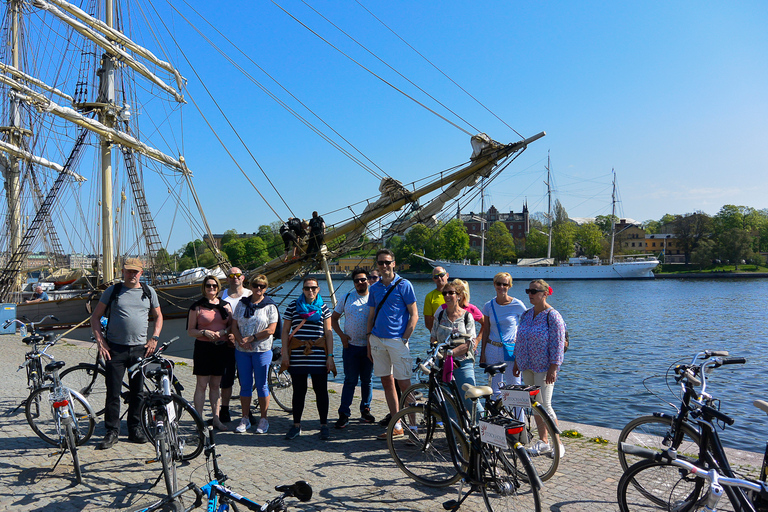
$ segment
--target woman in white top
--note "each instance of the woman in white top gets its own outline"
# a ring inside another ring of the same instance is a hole
[[[243,416],[236,432],[246,432],[251,426],[248,416],[252,397],[253,386],[255,381],[261,416],[256,433],[267,433],[269,426],[267,415],[269,404],[268,371],[272,358],[272,344],[279,317],[277,307],[272,299],[265,294],[268,283],[267,276],[259,275],[251,280],[250,287],[253,292],[251,296],[242,298],[235,308],[232,329],[235,338],[236,358],[241,389],[240,397]]]

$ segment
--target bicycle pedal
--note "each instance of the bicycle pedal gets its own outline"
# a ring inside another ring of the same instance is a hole
[[[158,462],[158,459],[150,459],[145,461],[145,464],[152,464]]]
[[[445,510],[455,510],[458,505],[459,504],[457,500],[453,499],[445,502],[442,505]]]

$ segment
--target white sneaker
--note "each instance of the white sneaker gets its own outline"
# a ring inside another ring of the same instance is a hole
[[[533,445],[528,448],[529,454],[537,456],[540,455],[551,452],[551,448],[549,444],[541,440],[537,440]]]
[[[235,431],[238,433],[243,433],[247,431],[251,426],[251,424],[247,417],[243,417],[245,418],[242,418],[240,424],[236,427]]]
[[[260,434],[267,433],[269,428],[269,423],[267,419],[265,418],[261,418],[259,422],[258,426],[256,430],[256,433]]]

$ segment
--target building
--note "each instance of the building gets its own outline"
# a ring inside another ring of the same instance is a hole
[[[530,229],[529,220],[529,213],[526,203],[523,207],[522,212],[518,213],[511,211],[508,213],[501,213],[492,205],[486,213],[475,214],[471,211],[468,215],[462,214],[460,217],[470,237],[470,247],[479,250],[481,245],[482,227],[483,220],[487,222],[486,230],[494,223],[501,221],[505,224],[515,241],[524,244],[526,236]]]
[[[619,253],[626,254],[646,252],[645,241],[645,230],[642,229],[639,224],[628,222],[627,219],[621,219],[615,225],[615,243]]]
[[[659,234],[653,234],[645,235],[645,248],[646,252],[661,255],[659,259],[664,263],[685,263],[685,254],[681,249],[676,234],[669,234],[661,233]]]
[[[360,268],[368,270],[376,269],[376,262],[374,256],[354,256],[352,257],[345,257],[339,258],[335,264],[336,270],[334,271],[343,272],[350,272],[356,268]]]

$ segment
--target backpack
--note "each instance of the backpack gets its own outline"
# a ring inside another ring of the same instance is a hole
[[[474,321],[471,314],[469,311],[465,311],[464,319],[465,329],[466,332],[469,333],[470,327],[470,322]],[[441,308],[437,318],[438,324],[439,324],[442,318],[445,311],[446,310]]]
[[[117,282],[113,287],[113,291],[107,302],[105,311],[103,316],[107,317],[107,323],[103,327],[105,333],[107,333],[112,304],[117,302],[118,298],[123,286],[123,282]],[[142,290],[142,295],[141,297],[142,301],[151,299],[151,292],[149,286],[145,282],[140,282]],[[150,311],[151,313],[151,306]]]
[[[566,323],[565,334],[564,349],[564,353],[568,351],[569,345],[569,333],[567,328],[567,324]],[[548,330],[550,327],[550,318],[549,311],[548,309],[547,316],[547,322]],[[532,307],[531,310],[533,309]]]

